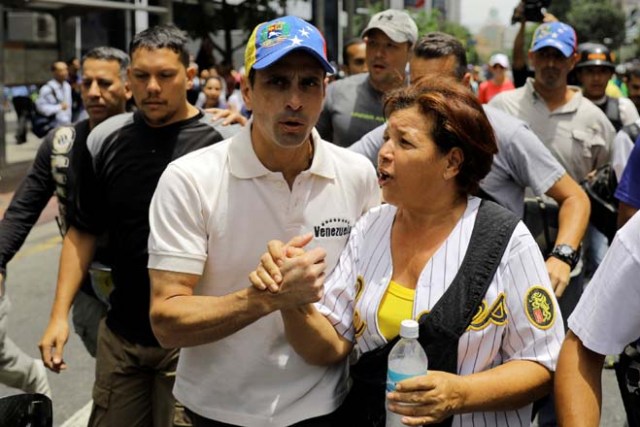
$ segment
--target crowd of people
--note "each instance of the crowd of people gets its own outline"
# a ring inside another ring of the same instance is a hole
[[[386,411],[398,412],[406,425],[529,425],[536,416],[539,426],[598,426],[601,406],[600,372],[607,356],[613,357],[630,426],[639,426],[640,318],[640,290],[633,278],[640,274],[639,161],[640,66],[622,77],[607,46],[578,38],[570,25],[547,15],[526,51],[520,32],[511,59],[503,52],[490,56],[487,80],[479,83],[460,40],[439,31],[422,34],[408,12],[389,8],[372,16],[359,37],[344,43],[341,79],[327,57],[324,36],[312,24],[290,15],[257,25],[248,40],[242,70],[197,69],[184,32],[172,25],[154,26],[135,35],[127,53],[112,47],[96,47],[76,61],[52,63],[52,79],[41,87],[33,107],[50,125],[32,165],[0,222],[0,281],[52,194],[58,198],[62,250],[51,317],[39,343],[41,361],[28,358],[6,335],[9,298],[0,295],[0,381],[26,392],[52,396],[45,367],[58,374],[64,371],[70,312],[74,329],[96,361],[90,426],[383,426]],[[416,319],[429,361],[429,373],[399,382],[394,392],[386,393],[386,361],[404,319]],[[606,166],[614,173],[618,233],[607,234],[588,186]],[[529,194],[556,206],[550,246],[541,245],[527,211]]]

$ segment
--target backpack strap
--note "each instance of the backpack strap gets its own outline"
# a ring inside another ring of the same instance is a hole
[[[51,93],[55,99],[58,103],[61,103],[61,100],[59,99],[55,89],[48,81],[45,85],[50,88],[51,92]]]

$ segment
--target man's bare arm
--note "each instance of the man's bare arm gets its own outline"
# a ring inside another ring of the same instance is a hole
[[[563,344],[559,357],[554,386],[556,410],[560,426],[572,426],[597,427],[600,421],[602,396],[601,382],[602,368],[605,356],[594,352],[585,347],[581,341],[573,332],[569,331]]]
[[[93,258],[96,246],[97,237],[90,233],[79,230],[72,226],[64,237],[61,253],[56,291],[48,325],[39,343],[42,360],[49,369],[58,372],[66,368],[63,358],[63,350],[67,340],[69,331],[68,324],[68,317],[71,306],[76,295],[79,290]]]
[[[283,283],[278,293],[266,292],[249,287],[224,296],[210,296],[194,295],[194,289],[200,279],[198,275],[150,269],[151,287],[151,304],[150,313],[151,323],[154,333],[163,347],[170,348],[194,346],[216,341],[226,337],[249,325],[264,316],[280,309],[289,309],[318,301],[322,294],[322,286],[317,284],[315,280],[306,281],[306,285],[292,286]],[[302,256],[295,262],[305,263],[311,266],[317,266],[316,259],[324,257],[324,251],[317,249]],[[318,270],[324,270],[323,266],[313,267]]]
[[[559,204],[558,220],[559,224],[558,233],[555,244],[567,244],[576,249],[579,247],[587,228],[590,214],[590,203],[587,195],[582,188],[566,173],[545,193]],[[546,263],[550,276],[551,282],[557,297],[561,296],[569,282],[570,272],[570,267],[562,261],[551,256]]]

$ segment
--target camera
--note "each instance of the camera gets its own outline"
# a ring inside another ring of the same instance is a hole
[[[543,9],[550,7],[551,0],[524,0],[514,11],[511,21],[514,24],[523,20],[530,22],[542,22],[544,18]]]

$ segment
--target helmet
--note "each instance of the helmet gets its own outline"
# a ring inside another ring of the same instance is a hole
[[[580,57],[579,61],[576,65],[576,68],[591,66],[601,66],[610,68],[613,70],[615,69],[614,56],[608,48],[601,44],[587,42],[589,43],[583,43],[578,46],[578,50]]]

